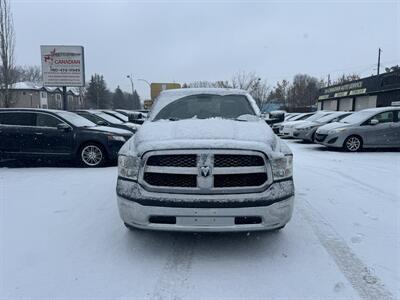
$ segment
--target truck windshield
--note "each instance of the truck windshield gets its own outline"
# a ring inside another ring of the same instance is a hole
[[[167,105],[161,109],[154,119],[154,121],[162,119],[177,120],[194,118],[203,119],[218,117],[229,119],[236,119],[241,116],[246,115],[256,115],[246,96],[242,95],[223,95],[201,94],[199,95],[193,95],[181,98]]]

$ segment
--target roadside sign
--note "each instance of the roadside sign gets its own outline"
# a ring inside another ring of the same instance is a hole
[[[178,83],[151,83],[151,100],[153,100],[154,101],[161,92],[161,91],[171,89],[177,89],[181,88],[181,85]]]
[[[84,61],[84,48],[81,46],[67,46],[63,45],[59,46],[55,45],[41,45],[41,56],[43,83],[44,86],[54,86],[58,87],[62,86],[75,87],[85,86]]]

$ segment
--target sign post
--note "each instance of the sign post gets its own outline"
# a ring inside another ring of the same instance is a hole
[[[62,87],[63,93],[63,110],[68,110],[67,95],[67,87],[81,87],[85,85],[84,60],[84,48],[80,46],[50,45],[41,45],[41,57],[43,81],[43,86],[56,87]]]

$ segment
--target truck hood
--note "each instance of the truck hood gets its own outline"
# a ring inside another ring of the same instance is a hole
[[[132,155],[134,153],[139,156],[148,151],[155,150],[180,149],[237,149],[256,150],[261,151],[268,155],[274,156],[279,140],[274,134],[270,127],[263,120],[251,121],[240,121],[217,118],[211,119],[193,119],[174,121],[170,121],[162,120],[154,122],[147,122],[143,124],[134,137],[121,148],[120,154]]]

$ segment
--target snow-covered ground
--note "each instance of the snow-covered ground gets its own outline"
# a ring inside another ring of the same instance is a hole
[[[400,153],[382,151],[358,153],[345,153],[327,150],[323,147],[290,141],[295,157],[296,206],[293,219],[281,233],[221,234],[186,234],[138,231],[130,232],[123,226],[118,215],[115,198],[116,168],[92,169],[64,168],[0,168],[0,298],[8,299],[25,298],[90,298],[103,299],[117,298],[148,299],[270,299],[279,297],[293,299],[397,299],[400,295]]]

